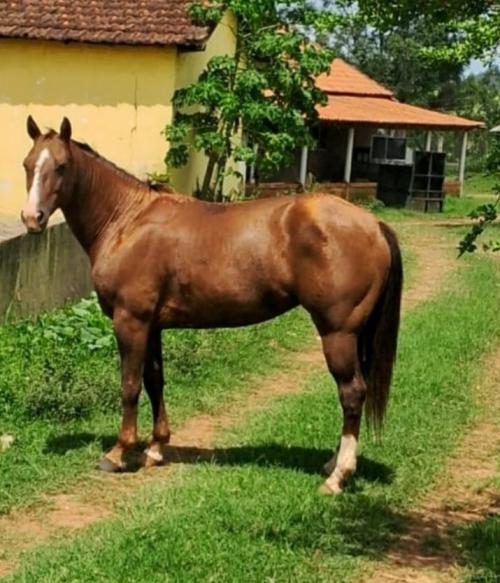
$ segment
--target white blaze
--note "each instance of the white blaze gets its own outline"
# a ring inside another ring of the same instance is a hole
[[[45,163],[50,157],[50,153],[48,149],[44,148],[40,153],[35,165],[33,180],[28,196],[28,206],[30,210],[35,216],[38,211],[41,196],[42,178],[42,170]]]

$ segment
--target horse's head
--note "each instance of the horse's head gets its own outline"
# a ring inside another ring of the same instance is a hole
[[[34,119],[30,115],[27,120],[27,130],[34,143],[23,163],[26,172],[28,199],[21,213],[21,219],[29,232],[40,233],[44,230],[52,213],[58,208],[64,205],[65,200],[69,198],[72,188],[72,161],[70,145],[71,133],[71,124],[67,118],[63,119],[59,133],[52,131],[42,134]]]

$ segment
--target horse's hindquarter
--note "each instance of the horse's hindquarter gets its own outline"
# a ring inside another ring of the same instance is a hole
[[[366,319],[373,309],[383,287],[390,265],[390,253],[377,220],[371,213],[335,197],[325,195],[300,198],[289,214],[288,223],[291,235],[290,250],[292,264],[294,289],[300,303],[319,318],[328,317],[331,326],[358,328]]]

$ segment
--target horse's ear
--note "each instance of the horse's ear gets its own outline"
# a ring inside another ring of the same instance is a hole
[[[61,125],[59,134],[61,139],[66,142],[70,142],[72,130],[70,120],[69,122],[68,118],[64,117],[62,122]]]
[[[38,126],[35,121],[31,115],[29,115],[27,119],[27,131],[30,137],[34,140],[36,140],[41,134],[41,132]]]

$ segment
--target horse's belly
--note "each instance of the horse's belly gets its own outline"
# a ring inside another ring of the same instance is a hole
[[[257,298],[246,299],[224,296],[206,297],[199,300],[191,300],[179,298],[169,298],[162,307],[159,314],[159,322],[163,327],[176,328],[205,328],[245,326],[265,321],[284,313],[297,305],[297,301],[288,294],[269,293],[260,294]]]

